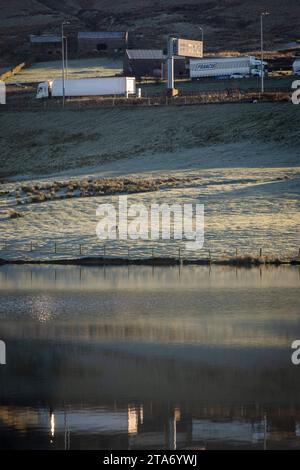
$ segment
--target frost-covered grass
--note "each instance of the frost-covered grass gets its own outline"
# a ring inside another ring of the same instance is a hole
[[[146,257],[152,256],[152,247],[156,256],[178,256],[178,247],[182,247],[182,255],[189,258],[206,257],[209,249],[213,259],[223,259],[235,257],[237,248],[239,259],[258,259],[262,247],[264,256],[273,259],[275,255],[281,258],[288,255],[295,256],[298,252],[300,222],[299,213],[299,205],[300,167],[288,168],[228,168],[181,170],[168,171],[168,174],[174,178],[174,186],[166,186],[150,192],[145,191],[134,194],[129,194],[129,203],[142,203],[149,207],[153,203],[201,203],[205,205],[205,246],[200,252],[187,252],[183,242],[153,241],[106,242],[106,256],[127,256],[127,246],[131,248],[131,256]],[[16,206],[16,193],[20,194],[22,186],[41,192],[42,187],[52,188],[54,179],[50,178],[46,180],[35,180],[31,182],[5,184],[3,189],[6,193],[1,196],[2,209],[0,213],[0,231],[4,233],[9,249],[0,251],[0,256],[44,258],[103,255],[104,243],[99,241],[96,236],[97,217],[96,209],[100,203],[117,203],[117,194],[91,194],[87,197],[78,196],[20,205]],[[22,214],[23,218],[13,219],[8,218],[8,211],[15,208]],[[66,188],[71,185],[75,188],[80,180],[74,176],[61,185]],[[144,173],[139,176],[145,181],[155,176],[149,172],[148,177]],[[34,242],[34,251],[30,251],[30,241]],[[56,241],[59,247],[55,253],[54,246]],[[81,254],[79,250],[80,243],[84,247]],[[113,186],[117,190],[117,180]],[[188,165],[187,157],[184,164]]]
[[[91,58],[87,59],[68,60],[68,78],[73,79],[88,78],[106,76],[112,76],[120,74],[123,72],[123,65],[121,59],[101,58]],[[20,83],[41,82],[61,78],[62,72],[61,60],[56,61],[42,62],[34,64],[31,66],[22,70],[17,74],[7,80],[7,83],[14,83],[18,82]]]
[[[86,111],[3,113],[1,119],[3,142],[0,164],[2,174],[5,179],[0,188],[0,231],[11,248],[0,252],[0,256],[21,257],[25,254],[15,244],[25,245],[29,258],[79,256],[79,244],[83,245],[83,255],[103,254],[103,245],[96,237],[96,209],[99,204],[115,202],[122,189],[119,183],[126,178],[143,181],[142,185],[129,195],[129,202],[144,203],[201,203],[205,205],[205,244],[201,253],[187,253],[183,244],[148,240],[128,243],[137,256],[150,256],[152,247],[156,255],[178,255],[178,246],[182,245],[182,255],[188,257],[204,257],[210,249],[213,257],[233,257],[238,249],[238,257],[258,257],[262,247],[264,256],[298,255],[300,224],[300,139],[298,126],[300,108],[292,105],[248,105],[199,106],[174,108],[141,109],[98,109]],[[83,188],[82,182],[100,180],[104,178],[110,180],[114,191],[102,194],[89,187]],[[106,245],[107,254],[127,256],[127,244],[116,241]],[[151,186],[150,181],[173,178],[176,184]],[[21,212],[23,217],[12,219],[8,214],[11,209]],[[32,240],[36,247],[32,252],[28,248]],[[26,200],[33,197],[37,199],[35,205]],[[58,253],[54,251],[55,240],[60,248]],[[64,186],[57,190],[55,181]],[[150,184],[150,191],[143,185]]]
[[[79,111],[64,110],[27,112],[0,112],[0,123],[2,138],[2,144],[0,156],[0,177],[18,175],[47,175],[64,171],[73,170],[79,173],[86,167],[98,167],[109,162],[114,163],[115,170],[125,160],[146,155],[160,155],[162,171],[166,160],[166,171],[172,158],[175,163],[183,152],[194,153],[193,161],[200,166],[223,166],[240,165],[239,160],[243,166],[286,166],[295,165],[299,161],[300,135],[299,131],[300,107],[289,104],[227,104],[222,105],[146,108],[98,108]]]

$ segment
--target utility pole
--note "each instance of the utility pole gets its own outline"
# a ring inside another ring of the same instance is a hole
[[[68,21],[63,21],[61,27],[61,33],[62,53],[62,83],[63,103],[63,109],[65,105],[65,46],[64,27],[65,25],[69,25],[71,23]]]
[[[68,39],[69,38],[65,37],[65,77],[67,81],[68,79]]]
[[[261,92],[264,93],[264,38],[263,23],[263,19],[265,16],[269,16],[271,14],[268,12],[262,12],[260,16],[261,30]]]
[[[63,106],[64,108],[65,100],[65,69],[64,46],[64,23],[63,21],[61,28],[61,38],[62,56],[62,83],[63,101]]]

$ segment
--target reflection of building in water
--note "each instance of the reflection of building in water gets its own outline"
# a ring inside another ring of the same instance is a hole
[[[293,417],[288,430],[285,429],[288,419],[284,416],[279,419],[272,416],[268,419],[264,415],[256,416],[244,414],[236,417],[230,417],[230,410],[224,410],[224,415],[217,416],[213,413],[210,417],[206,410],[194,415],[184,413],[178,408],[169,411],[156,409],[149,413],[149,409],[144,406],[144,424],[139,427],[139,433],[129,437],[129,445],[131,449],[164,448],[172,450],[179,449],[195,449],[202,450],[212,448],[230,448],[235,447],[265,449],[277,445],[284,446],[287,440],[293,441],[295,446],[300,446],[300,426]]]
[[[127,436],[138,434],[139,424],[143,422],[143,406],[128,405],[127,411],[123,409],[111,410],[100,409],[90,410],[71,409],[67,408],[63,410],[59,409],[54,412],[50,410],[49,424],[50,434],[52,443],[55,434],[64,433],[64,449],[71,449],[71,433],[78,435],[88,433],[97,435],[109,434],[107,435],[119,434],[123,434]]]
[[[138,427],[140,413],[139,415],[139,409],[133,406],[128,405],[128,434],[130,435],[137,434],[138,432]]]
[[[204,419],[196,419],[192,421],[192,441],[203,441],[205,442],[209,440],[221,441],[225,440],[239,442],[248,442],[253,443],[261,441],[264,439],[264,421],[251,422],[247,422],[239,420],[234,420],[230,421],[226,420],[222,421],[215,421]]]
[[[167,432],[168,440],[168,449],[175,450],[176,450],[177,446],[177,421],[180,421],[180,415],[181,417],[180,411],[177,407],[176,409],[175,407],[173,416],[169,419],[168,424]]]
[[[294,448],[300,447],[300,410],[270,410],[268,418],[252,410],[241,409],[239,414],[233,409],[218,407],[203,408],[189,412],[177,406],[148,404],[142,406],[133,404],[118,406],[114,404],[109,406],[84,408],[67,406],[63,408],[49,409],[44,408],[36,409],[8,406],[0,408],[0,433],[11,431],[27,448],[88,449],[171,449],[248,448],[283,448],[292,442]]]
[[[8,427],[10,427],[24,433],[30,428],[38,425],[41,421],[41,415],[45,414],[37,410],[33,409],[29,407],[18,407],[4,406],[0,406],[0,423],[4,423]]]

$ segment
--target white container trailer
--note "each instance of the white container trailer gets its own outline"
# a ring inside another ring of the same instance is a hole
[[[212,77],[210,78],[228,78],[240,75],[241,76],[261,76],[261,61],[252,56],[243,56],[241,57],[218,57],[199,59],[190,59],[190,78],[195,79]],[[267,65],[264,61],[264,67]]]
[[[74,79],[68,79],[64,81],[65,97],[81,97],[92,96],[123,95],[128,96],[136,93],[135,77],[102,77],[100,78]],[[53,97],[63,97],[63,82],[60,78],[55,80],[41,83],[38,86],[36,98],[39,99]]]
[[[295,75],[300,75],[300,59],[296,59],[293,64],[293,71]]]

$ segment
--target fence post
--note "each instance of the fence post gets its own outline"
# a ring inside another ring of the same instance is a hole
[[[80,243],[79,248],[80,255],[82,255],[82,246]]]
[[[209,248],[209,258],[211,264],[211,250]]]
[[[238,248],[236,248],[236,258],[238,255]]]
[[[127,249],[128,255],[128,260],[130,256],[130,248],[129,245]]]
[[[106,254],[106,246],[104,243],[103,248],[103,255],[105,258]]]
[[[56,255],[57,251],[57,244],[55,241],[54,248],[54,252]]]
[[[179,248],[178,251],[178,258],[180,262],[181,260],[181,248]]]
[[[152,246],[152,260],[154,257],[154,248]],[[300,250],[299,251],[300,253]]]
[[[33,249],[33,244],[31,240],[30,245],[30,250],[32,253]]]
[[[262,248],[260,248],[260,257],[262,257]]]

